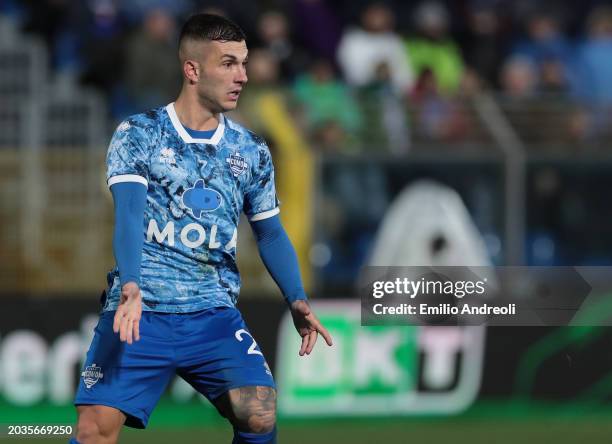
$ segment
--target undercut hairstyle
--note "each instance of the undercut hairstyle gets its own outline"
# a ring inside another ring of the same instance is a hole
[[[183,26],[179,38],[179,48],[184,40],[205,41],[205,40],[216,41],[234,41],[239,42],[247,39],[245,34],[241,28],[233,22],[227,18],[217,15],[203,13],[194,15],[189,18]]]

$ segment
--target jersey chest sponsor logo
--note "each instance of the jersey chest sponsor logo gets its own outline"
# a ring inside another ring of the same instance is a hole
[[[226,161],[229,165],[233,175],[237,177],[244,173],[248,169],[248,165],[244,157],[241,156],[239,152],[237,152],[226,158]]]
[[[218,238],[218,227],[215,223],[210,227],[210,231],[208,234],[206,228],[197,223],[189,223],[180,230],[179,237],[182,244],[189,248],[195,249],[207,243],[208,249],[216,249],[223,248],[226,252],[236,248],[237,240],[237,231],[234,227],[233,235],[229,241]],[[150,219],[147,230],[147,241],[152,242],[154,238],[156,242],[160,244],[166,244],[171,247],[175,246],[175,242],[176,232],[174,222],[170,221],[160,230],[156,220]]]
[[[203,212],[213,211],[220,207],[222,201],[221,194],[215,190],[204,187],[204,181],[200,179],[196,182],[192,188],[189,188],[184,191],[181,197],[183,205],[190,211],[193,217],[200,219]]]
[[[85,367],[85,370],[81,374],[81,375],[86,386],[89,389],[94,385],[101,379],[103,378],[102,368],[93,363],[92,365]]]

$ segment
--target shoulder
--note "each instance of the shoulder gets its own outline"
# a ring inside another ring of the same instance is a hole
[[[230,143],[235,144],[240,154],[246,158],[246,162],[254,174],[260,174],[267,171],[272,171],[272,156],[268,146],[264,138],[260,136],[236,122],[226,117],[225,119],[226,129]]]
[[[117,127],[114,133],[110,146],[110,150],[117,149],[142,150],[148,152],[150,146],[154,145],[160,134],[162,125],[164,108],[156,108],[146,112],[132,115],[123,120]]]
[[[255,152],[264,151],[269,151],[267,144],[264,138],[253,132],[237,122],[225,116],[225,121],[227,136],[231,142],[238,143],[241,151]]]
[[[164,118],[164,107],[158,107],[142,113],[132,115],[123,120],[117,127],[115,131],[115,135],[124,135],[145,137],[157,134]]]

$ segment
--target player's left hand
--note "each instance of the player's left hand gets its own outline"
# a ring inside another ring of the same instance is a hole
[[[311,309],[307,301],[303,300],[297,300],[292,303],[290,307],[293,320],[296,329],[302,338],[302,342],[299,354],[300,356],[309,355],[314,347],[319,333],[323,336],[328,346],[332,346],[332,338],[328,331],[320,322]]]

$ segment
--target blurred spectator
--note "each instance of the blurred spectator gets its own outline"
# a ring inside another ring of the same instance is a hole
[[[567,38],[562,34],[559,21],[555,15],[542,11],[538,11],[527,18],[527,37],[519,42],[514,48],[513,55],[529,59],[535,65],[539,79],[539,92],[560,93],[567,92],[569,85],[569,80],[573,66],[573,51]]]
[[[248,73],[249,83],[249,88],[255,90],[274,88],[280,83],[279,79],[280,75],[280,68],[279,63],[272,52],[266,49],[256,48],[251,51],[249,55]]]
[[[513,50],[513,54],[530,58],[533,62],[538,64],[550,59],[557,59],[564,62],[569,61],[571,54],[571,47],[566,37],[561,31],[559,20],[555,15],[544,11],[537,11],[527,18],[526,28],[527,32],[526,38],[522,39],[515,46]]]
[[[78,73],[82,67],[79,48],[79,38],[83,33],[82,25],[86,20],[86,8],[83,2],[73,2],[69,0],[51,0],[41,1],[25,0],[24,3],[26,19],[23,24],[23,31],[36,34],[43,38],[49,51],[52,67],[58,72]]]
[[[465,114],[463,110],[459,107],[459,103],[455,102],[440,94],[438,85],[435,73],[429,69],[425,69],[420,75],[414,90],[412,98],[416,116],[415,126],[425,138],[435,142],[448,141],[458,142],[463,139],[467,131]]]
[[[326,137],[331,135],[334,141],[343,137],[337,137],[339,133],[350,134],[355,134],[363,123],[357,105],[346,86],[336,78],[332,64],[328,60],[318,59],[311,66],[308,72],[298,77],[293,88],[294,94],[305,115],[306,123],[308,128],[318,128]]]
[[[351,86],[365,86],[376,79],[376,71],[381,64],[386,64],[389,68],[392,84],[395,92],[403,95],[409,92],[413,84],[414,78],[413,70],[401,39],[394,31],[394,19],[390,10],[383,3],[374,3],[366,8],[362,15],[361,28],[353,28],[348,30],[343,34],[338,51],[338,60],[344,75]]]
[[[399,155],[406,153],[410,146],[409,120],[406,111],[406,104],[403,98],[394,93],[391,78],[390,69],[386,63],[381,63],[376,70],[376,78],[367,85],[358,90],[362,114],[368,116],[367,125],[362,125],[360,129],[360,138],[363,148],[375,151],[380,154],[385,146],[389,152]]]
[[[142,27],[129,40],[127,46],[126,69],[126,82],[127,92],[136,110],[148,109],[171,101],[179,92],[182,77],[180,69],[177,65],[175,26],[174,18],[162,9],[155,9],[147,13]]]
[[[612,8],[606,6],[593,9],[588,18],[586,26],[587,35],[585,41],[579,46],[579,75],[576,86],[581,97],[587,99],[592,105],[612,106],[612,50]]]
[[[131,0],[127,1],[105,0],[101,0],[115,2],[120,9],[121,14],[131,25],[140,25],[152,11],[157,10],[162,11],[168,15],[174,17],[184,17],[196,11],[195,5],[193,0]]]
[[[544,149],[548,146],[556,147],[560,145],[578,142],[586,136],[588,128],[588,117],[563,96],[551,97],[541,93],[566,93],[562,67],[557,66],[557,61],[548,61],[544,59],[539,68],[532,58],[521,55],[515,55],[504,63],[501,76],[502,94],[500,102],[508,119],[523,141],[531,146],[537,146]]]
[[[546,94],[562,95],[568,93],[570,87],[568,78],[569,74],[564,64],[560,60],[552,58],[553,59],[544,59],[539,66],[539,83],[540,81],[539,91]]]
[[[247,72],[248,78],[248,85],[241,94],[240,105],[237,110],[232,113],[239,120],[245,124],[256,133],[261,134],[267,134],[266,126],[267,122],[263,121],[262,116],[260,99],[269,94],[273,94],[281,91],[280,85],[279,74],[280,70],[278,61],[271,52],[266,49],[258,48],[249,51],[249,60]]]
[[[584,142],[588,142],[590,146],[595,146],[596,139],[602,136],[607,139],[611,134],[609,127],[612,120],[612,57],[612,7],[602,6],[593,9],[589,15],[586,24],[586,36],[582,42],[578,44],[577,55],[575,66],[576,75],[572,80],[573,91],[576,97],[582,101],[584,108],[576,111],[570,125],[574,138]]]
[[[354,139],[349,142],[350,136],[337,120],[329,119],[320,122],[310,129],[310,140],[312,147],[321,153],[328,154],[335,154],[346,153],[347,149],[355,146],[354,143]]]
[[[537,80],[538,71],[533,61],[527,57],[515,56],[506,61],[503,66],[501,76],[501,83],[502,91],[507,98],[512,99],[522,99],[534,97],[536,92],[538,79]]]
[[[474,69],[466,67],[464,71],[463,75],[461,79],[461,83],[457,95],[459,98],[468,99],[475,97],[482,92],[483,85],[482,84],[482,79],[478,75]]]
[[[417,75],[429,68],[434,73],[440,93],[446,94],[455,92],[459,86],[464,69],[461,55],[458,47],[448,35],[449,19],[447,10],[442,4],[434,1],[427,1],[419,6],[415,11],[414,20],[418,35],[412,38],[407,38],[405,42],[413,68]]]
[[[301,42],[304,46],[306,50],[315,55],[330,60],[335,60],[338,45],[340,41],[342,30],[340,22],[338,18],[325,0],[295,0],[293,3],[293,16],[297,34]]]
[[[480,78],[484,83],[484,86],[494,87],[498,85],[499,68],[501,65],[504,57],[501,27],[501,20],[493,5],[484,4],[478,5],[474,5],[468,10],[467,21],[467,34],[463,44],[465,61],[467,65],[477,73]]]
[[[125,30],[116,5],[110,1],[96,1],[89,3],[91,8],[90,20],[88,22],[89,32],[85,34],[82,43],[82,53],[85,65],[81,78],[81,82],[87,85],[91,85],[99,89],[115,102],[114,97],[123,96],[123,92],[119,93],[118,89],[122,82],[125,68]],[[114,115],[123,115],[123,111],[117,110],[113,102],[111,106]]]
[[[306,55],[298,48],[294,44],[289,33],[289,25],[287,17],[283,13],[276,11],[270,11],[263,14],[258,21],[258,35],[261,45],[269,51],[275,57],[279,64],[281,77],[284,80],[292,80],[301,72],[306,68]]]

